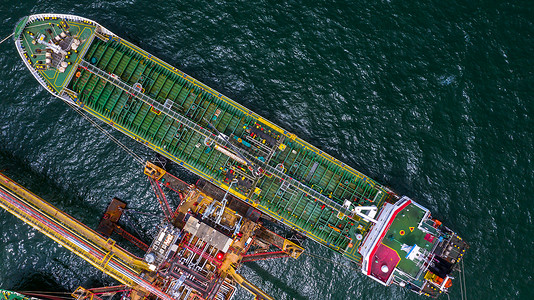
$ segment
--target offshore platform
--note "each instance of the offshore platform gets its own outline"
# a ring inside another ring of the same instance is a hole
[[[429,210],[405,196],[401,196],[296,136],[154,56],[118,36],[94,21],[79,16],[54,14],[39,14],[22,18],[15,28],[14,37],[15,45],[24,63],[41,85],[100,128],[96,118],[203,178],[205,182],[211,184],[235,198],[235,203],[248,206],[308,238],[337,252],[358,265],[364,274],[383,285],[397,284],[417,293],[433,297],[447,292],[454,278],[453,271],[460,269],[462,258],[468,246],[457,234],[432,217]],[[186,213],[187,220],[169,222],[175,226],[162,229],[163,238],[171,233],[170,244],[176,245],[174,239],[202,220],[192,213]],[[141,261],[156,267],[153,271],[161,271],[161,258],[154,252]],[[233,239],[243,233],[244,227],[226,226],[234,230],[225,236]],[[177,213],[163,207],[168,220],[174,220]],[[204,214],[212,215],[215,204],[205,204]],[[229,251],[221,242],[216,248],[225,256]],[[227,197],[215,198],[224,208]],[[218,228],[222,220],[215,223],[211,228]],[[173,297],[154,293],[159,298]],[[230,267],[227,274],[235,274]],[[157,242],[150,247],[160,247]]]
[[[253,294],[255,299],[274,299],[235,272],[244,262],[287,257],[297,259],[305,249],[294,242],[284,238],[261,225],[261,212],[202,179],[195,185],[186,183],[154,164],[147,162],[144,172],[148,177],[165,217],[152,243],[148,245],[121,227],[118,222],[127,208],[126,202],[113,198],[102,218],[96,232],[32,193],[0,172],[0,206],[65,247],[121,283],[119,286],[91,289],[79,288],[71,295],[77,299],[93,299],[125,292],[131,300],[141,300],[150,295],[163,299],[215,299],[228,300],[232,298],[238,284]],[[145,252],[144,258],[140,258],[116,244],[110,237],[115,232]],[[177,192],[181,201],[177,208],[171,209],[163,188]]]

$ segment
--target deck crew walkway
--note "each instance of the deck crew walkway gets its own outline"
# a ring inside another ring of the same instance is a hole
[[[157,111],[162,112],[169,116],[184,126],[202,135],[205,139],[216,140],[221,145],[228,145],[231,149],[232,145],[227,140],[202,127],[170,109],[157,101],[135,89],[135,88],[124,83],[117,77],[111,75],[92,65],[83,59],[80,63],[81,67],[96,75],[149,105]],[[314,190],[290,177],[282,172],[278,169],[269,165],[246,152],[238,152],[237,156],[241,155],[246,157],[249,161],[253,161],[255,166],[259,166],[265,171],[276,176],[281,180],[288,182],[289,185],[293,186],[319,200],[324,204],[332,209],[347,215],[351,215],[351,212],[337,203]]]

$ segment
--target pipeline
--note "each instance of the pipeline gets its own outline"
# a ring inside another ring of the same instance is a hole
[[[275,300],[275,299],[267,294],[250,282],[237,273],[233,267],[229,267],[228,274],[240,285],[255,296],[257,298],[255,299],[268,300]]]
[[[249,164],[243,159],[225,148],[215,144],[214,149],[222,153],[236,161],[242,164],[247,165]]]
[[[66,225],[75,232],[83,236],[95,244],[109,252],[112,251],[117,257],[131,265],[142,269],[149,270],[147,263],[119,247],[108,241],[91,229],[53,206],[22,187],[3,174],[0,174],[0,178],[1,184],[18,195],[18,196],[39,209],[48,215]]]
[[[122,283],[137,289],[148,291],[163,300],[172,300],[172,298],[140,277],[141,272],[128,266],[140,267],[147,264],[126,251],[119,248],[108,240],[107,241],[85,226],[33,194],[4,175],[0,173],[0,206],[44,234],[90,263],[97,268]]]

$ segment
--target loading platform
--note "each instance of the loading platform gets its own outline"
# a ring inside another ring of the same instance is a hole
[[[163,186],[180,193],[181,201],[169,219],[165,219],[159,226],[160,230],[149,247],[137,238],[127,238],[146,253],[142,259],[118,246],[110,237],[115,231],[124,237],[125,230],[117,231],[119,219],[126,209],[126,203],[113,197],[98,227],[99,233],[94,231],[24,188],[0,172],[0,206],[121,283],[121,286],[87,289],[80,287],[72,294],[77,300],[100,299],[97,294],[112,294],[128,290],[130,300],[140,300],[151,295],[163,300],[180,299],[187,300],[230,300],[239,284],[258,299],[273,300],[271,297],[236,272],[244,261],[285,257],[298,258],[305,249],[263,227],[259,222],[260,212],[209,183],[205,182],[200,186],[185,183],[152,163],[147,163],[144,172],[154,185]],[[162,188],[161,199],[163,209],[170,208]],[[251,247],[255,248],[254,253],[247,254]],[[271,246],[278,249],[270,252]]]

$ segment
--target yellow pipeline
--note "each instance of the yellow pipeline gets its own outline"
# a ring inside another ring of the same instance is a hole
[[[0,183],[17,195],[38,208],[58,221],[62,223],[80,235],[107,251],[111,253],[118,258],[133,267],[149,270],[147,263],[142,260],[135,257],[121,248],[114,245],[114,241],[110,239],[106,240],[94,231],[65,213],[59,210],[42,199],[35,195],[16,183],[8,177],[0,173]]]
[[[15,206],[8,201],[4,201],[2,197],[0,197],[0,206],[24,222],[28,224],[47,236],[70,251],[74,253],[82,258],[98,269],[114,278],[118,281],[133,287],[137,284],[129,278],[111,268],[107,265],[102,264],[100,260],[91,255],[87,255],[83,249],[80,249],[78,245],[72,243],[68,240],[59,235],[51,229],[44,226],[37,220],[21,211]],[[9,192],[9,189],[0,185],[0,191]],[[14,197],[21,199],[18,195],[14,195]],[[31,205],[27,202],[24,202],[28,205]]]
[[[270,300],[275,300],[274,298],[264,292],[259,288],[244,278],[240,275],[236,273],[235,269],[233,267],[229,267],[228,271],[228,275],[229,275],[241,286],[254,295],[255,295],[255,299]]]

